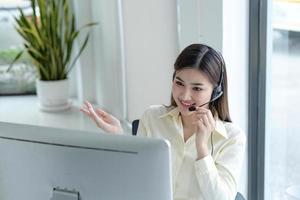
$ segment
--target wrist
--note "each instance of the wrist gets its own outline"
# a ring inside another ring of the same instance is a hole
[[[121,127],[116,133],[120,135],[123,135],[124,133],[123,129]]]
[[[209,154],[209,151],[207,145],[200,145],[198,146],[197,147],[197,159],[195,160],[199,160],[205,157]]]
[[[115,127],[108,132],[119,135],[123,135],[123,131],[124,133],[123,128],[119,127]]]

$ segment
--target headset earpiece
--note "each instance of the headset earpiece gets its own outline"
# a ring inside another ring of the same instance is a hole
[[[211,99],[211,103],[212,102],[216,100],[222,96],[223,94],[222,86],[220,85],[219,85],[215,88],[214,89],[212,93]]]
[[[220,65],[221,71],[221,72],[219,80],[218,85],[214,88],[212,93],[210,102],[212,102],[216,100],[222,96],[223,94],[223,87],[222,83],[223,85],[224,73],[224,62],[222,57],[219,52],[215,52],[217,53],[217,55],[221,61],[221,67]]]

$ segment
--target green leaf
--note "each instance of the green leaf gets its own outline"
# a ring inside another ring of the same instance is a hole
[[[75,64],[77,60],[83,51],[86,46],[89,39],[89,33],[88,33],[84,41],[84,42],[81,47],[78,53],[75,57],[71,65],[70,66],[69,70],[66,72],[69,73],[71,71]]]
[[[9,66],[7,70],[5,71],[8,72],[9,72],[16,61],[21,57],[24,52],[25,51],[20,51],[16,56],[13,61]]]

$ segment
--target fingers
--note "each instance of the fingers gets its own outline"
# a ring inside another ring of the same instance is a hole
[[[90,115],[92,116],[96,114],[96,113],[93,107],[90,102],[86,101],[85,100],[84,105],[80,110],[86,113],[89,112]]]
[[[114,133],[122,133],[123,131],[122,126],[119,120],[114,117],[110,114],[106,112],[99,108],[94,109],[91,103],[87,101],[85,101],[83,105],[80,109],[81,113],[82,112],[90,118],[95,122],[97,126],[107,132]]]
[[[215,120],[210,110],[203,108],[198,108],[195,112],[196,118],[198,121],[206,127],[207,127],[212,130],[215,128]]]
[[[90,117],[90,113],[87,109],[82,107],[81,109],[80,107],[80,111],[84,113],[85,114]]]
[[[93,111],[93,107],[90,102],[86,101],[85,100],[84,104],[88,110],[92,109]]]
[[[90,113],[91,118],[94,120],[97,125],[97,126],[101,128],[102,127],[101,124],[101,120],[102,122],[101,118],[98,117],[94,109],[92,108],[94,107],[89,107],[88,110]]]
[[[92,105],[87,101],[86,100],[84,104],[86,107],[87,108],[84,110],[88,110],[93,111],[97,114],[103,117],[105,117],[109,114],[107,113],[103,110],[99,108],[94,109]]]
[[[108,113],[107,113],[99,108],[98,107],[95,111],[96,113],[105,118],[106,117],[108,116]]]
[[[98,116],[90,102],[86,101],[85,100],[84,105],[80,110],[81,111],[88,116],[95,122],[98,127],[102,128],[103,124],[103,120]]]
[[[91,117],[91,115],[88,109],[86,104],[84,103],[80,109],[81,113],[82,112],[89,117]],[[86,102],[87,102],[87,101],[86,100]]]
[[[89,114],[86,112],[89,112],[88,107],[89,109],[89,105],[92,105],[87,101],[86,100],[80,109],[80,111],[84,112],[85,114]]]

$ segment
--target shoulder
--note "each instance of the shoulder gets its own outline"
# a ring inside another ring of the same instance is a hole
[[[246,136],[244,131],[237,125],[231,122],[224,122],[224,126],[226,130],[228,138],[235,139],[233,140],[238,140],[239,142],[246,143]]]
[[[164,124],[165,123],[161,120],[161,116],[165,114],[170,109],[166,106],[162,105],[152,105],[145,110],[140,119],[140,124],[142,124],[146,131],[147,129],[149,135],[150,130],[156,130],[160,127],[161,129],[162,124]],[[157,132],[159,132],[158,130]]]
[[[153,118],[161,117],[159,116],[166,114],[169,110],[170,112],[170,108],[168,106],[160,105],[152,105],[148,107],[144,112],[142,116],[142,118],[152,118],[155,117]]]

